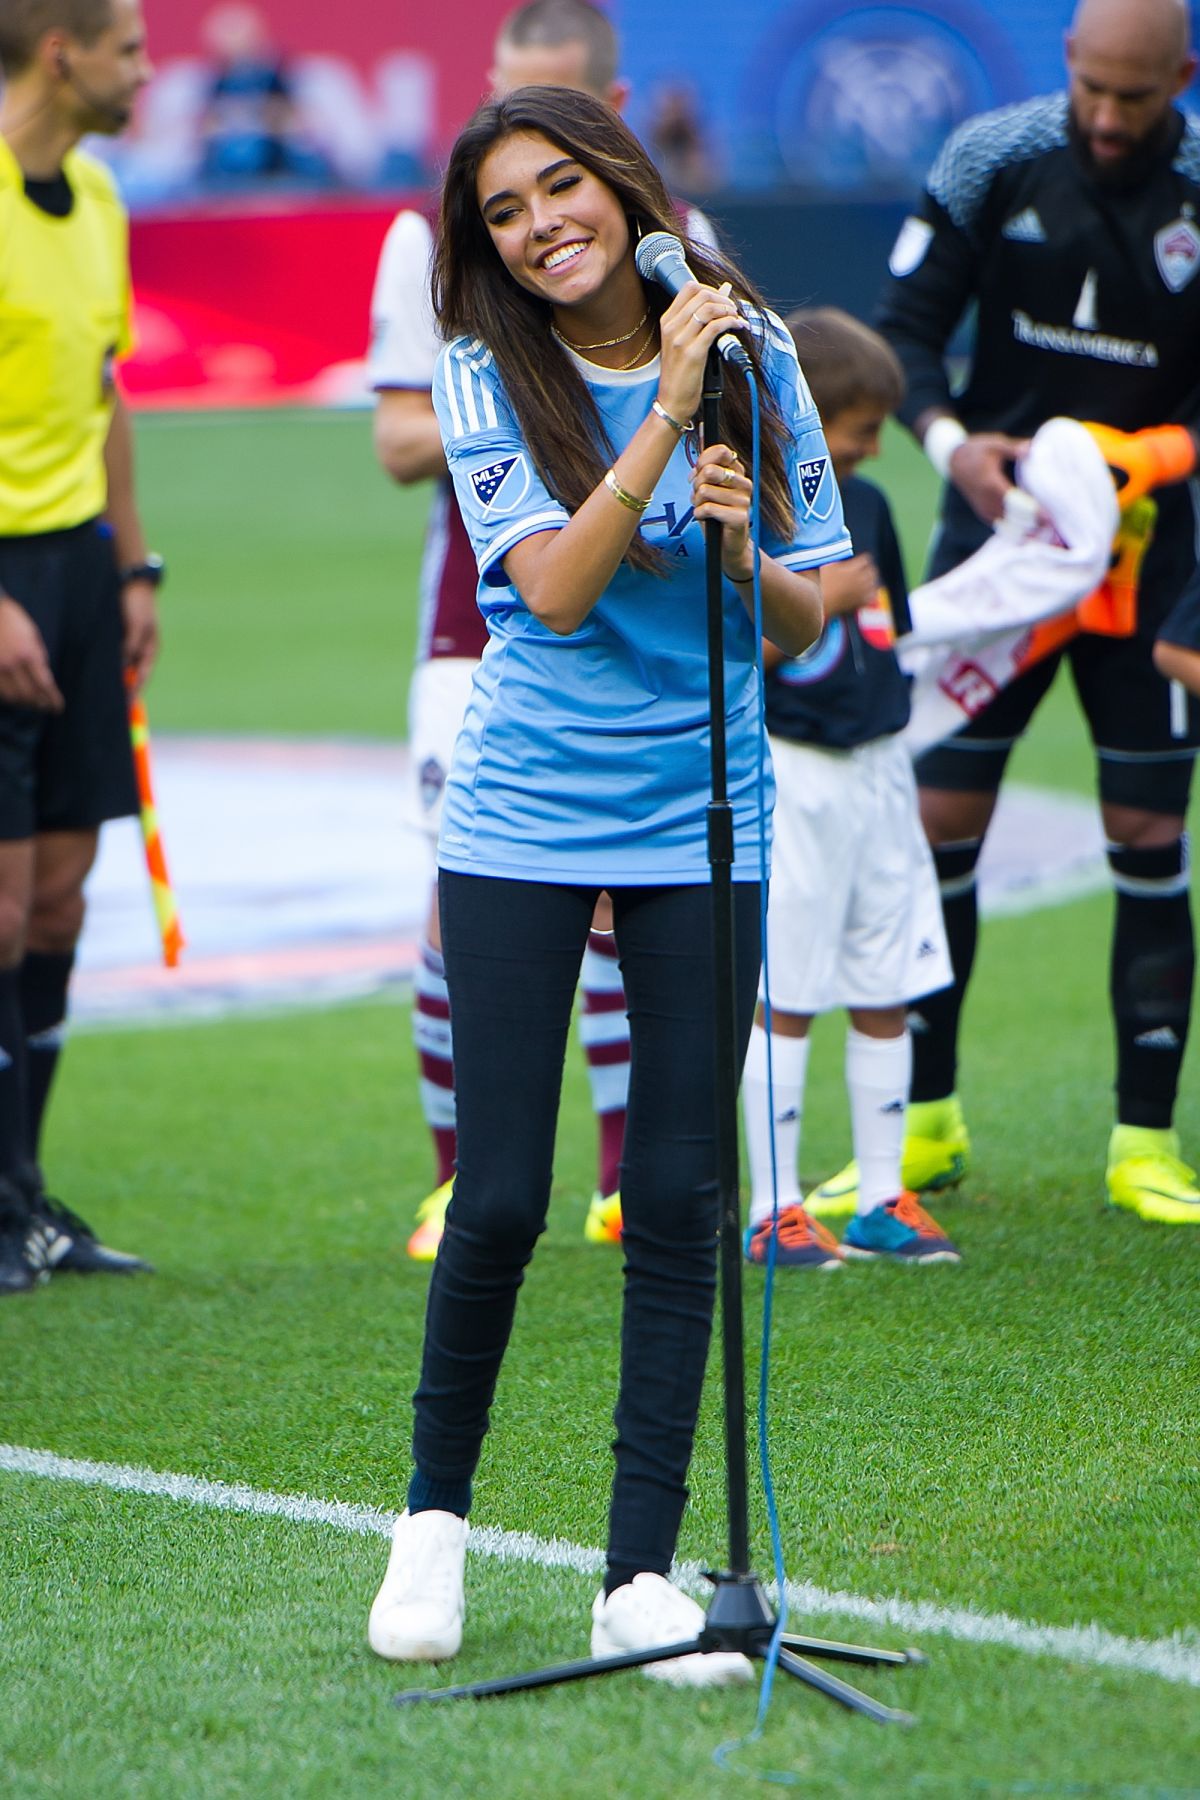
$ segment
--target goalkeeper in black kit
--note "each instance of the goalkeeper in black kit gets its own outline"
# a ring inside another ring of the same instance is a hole
[[[957,1028],[977,942],[975,868],[1010,751],[1066,661],[1091,735],[1115,898],[1110,990],[1116,1041],[1116,1117],[1106,1161],[1108,1200],[1150,1222],[1200,1225],[1200,1185],[1182,1159],[1172,1117],[1189,1022],[1195,962],[1184,824],[1200,727],[1200,703],[1155,668],[1154,641],[1167,616],[1196,588],[1200,513],[1194,481],[1200,416],[1200,123],[1175,104],[1196,70],[1184,0],[1081,0],[1067,39],[1068,90],[970,120],[952,135],[933,166],[919,211],[901,228],[877,320],[904,365],[908,395],[900,414],[947,482],[930,574],[959,565],[1004,517],[1018,515],[1011,465],[1036,428],[1057,414],[1101,424],[1125,519],[1144,550],[1136,583],[1083,604],[1077,633],[990,698],[966,726],[918,761],[922,816],[935,856],[956,982],[920,1004],[914,1023],[914,1073],[903,1178],[906,1186],[932,1188],[961,1180],[971,1149],[957,1090]],[[971,304],[978,311],[966,385],[952,398],[945,352]],[[853,1187],[853,1167],[827,1186]]]

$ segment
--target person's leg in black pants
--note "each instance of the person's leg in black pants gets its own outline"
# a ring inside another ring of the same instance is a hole
[[[715,1299],[719,1208],[717,1185],[713,964],[710,889],[704,886],[653,889],[612,889],[615,930],[630,1014],[632,1061],[621,1183],[625,1277],[620,1390],[616,1413],[616,1469],[611,1506],[606,1591],[610,1593],[643,1570],[665,1575],[672,1561],[687,1490],[686,1479],[703,1381]],[[737,997],[737,1069],[741,1069],[753,1017],[760,963],[759,886],[738,882],[733,888]]]
[[[454,1192],[429,1288],[422,1370],[416,1395],[413,1449],[416,1474],[409,1491],[409,1511],[440,1510],[467,1515],[471,1485],[524,1271],[546,1221],[563,1063],[579,971],[598,890],[443,873],[439,881],[443,947],[454,1027],[458,1124],[458,1161]]]

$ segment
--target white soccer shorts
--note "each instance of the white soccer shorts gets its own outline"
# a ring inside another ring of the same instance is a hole
[[[409,821],[420,829],[436,849],[444,792],[454,748],[469,700],[476,659],[443,657],[427,659],[416,666],[411,679],[408,703],[409,741]]]
[[[886,1008],[901,1005],[949,985],[952,973],[933,862],[921,825],[910,755],[898,737],[888,736],[848,751],[828,750],[773,737],[770,745],[777,783],[768,923],[771,1004],[787,1012],[818,1014],[836,1007]]]

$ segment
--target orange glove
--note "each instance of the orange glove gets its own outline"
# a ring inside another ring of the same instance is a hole
[[[1022,646],[1018,661],[1018,670],[1022,673],[1031,666],[1059,649],[1081,633],[1079,609],[1075,608],[1068,612],[1036,624],[1031,629],[1026,643]]]
[[[1140,572],[1145,555],[1153,538],[1158,512],[1157,503],[1144,496],[1130,503],[1122,512],[1109,571],[1105,581],[1077,607],[1077,615],[1082,630],[1106,636],[1131,636],[1136,631]]]
[[[1192,474],[1197,465],[1197,445],[1184,426],[1170,425],[1126,433],[1102,424],[1086,421],[1086,428],[1093,437],[1113,474],[1122,512],[1157,487],[1182,481]]]
[[[1138,585],[1142,563],[1153,536],[1157,515],[1157,504],[1147,497],[1134,502],[1121,517],[1108,574],[1102,584],[1076,606],[1073,611],[1034,625],[1020,662],[1022,670],[1055,651],[1080,632],[1113,637],[1131,637],[1137,629]]]

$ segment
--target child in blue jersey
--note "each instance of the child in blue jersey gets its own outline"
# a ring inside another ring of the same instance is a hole
[[[894,615],[906,608],[907,592],[899,548],[885,497],[854,473],[863,458],[877,454],[881,424],[903,397],[903,376],[893,351],[873,332],[837,308],[799,310],[788,319],[822,420],[856,555],[823,578],[826,625],[818,643],[797,659],[766,645],[767,715],[777,787],[768,935],[772,1081],[768,1092],[766,1009],[759,1005],[743,1078],[743,1106],[753,1189],[745,1252],[752,1263],[766,1262],[774,1235],[778,1263],[833,1270],[847,1256],[921,1263],[959,1260],[954,1244],[901,1184],[900,1166],[911,1066],[906,1001],[949,984],[951,974],[932,859],[922,830],[909,755],[899,736],[909,717],[908,685],[894,654]],[[852,1212],[841,1247],[801,1203],[797,1165],[812,1016],[839,1006],[851,1013],[844,1058],[857,1168],[854,1179],[809,1207]],[[771,1098],[779,1211],[773,1208]]]
[[[695,1638],[704,1616],[667,1578],[679,1530],[715,1299],[718,1188],[714,1135],[713,979],[706,818],[710,779],[703,522],[722,523],[729,786],[734,819],[733,905],[740,1049],[750,1033],[759,964],[759,885],[748,386],[740,375],[727,381],[721,442],[699,447],[692,425],[709,350],[725,329],[740,333],[762,386],[762,587],[766,633],[790,656],[804,651],[821,627],[818,566],[851,550],[820,426],[786,330],[763,310],[739,271],[692,243],[687,254],[697,277],[674,300],[639,277],[633,249],[641,232],[678,229],[673,208],[647,155],[612,110],[581,93],[538,86],[486,103],[457,142],[447,171],[432,291],[445,340],[433,391],[449,467],[480,570],[479,599],[489,633],[447,785],[439,850],[440,916],[456,1048],[459,1152],[454,1192],[430,1286],[408,1498],[368,1628],[372,1648],[395,1661],[452,1656],[461,1642],[466,1514],[523,1272],[546,1221],[562,1065],[576,980],[597,893],[609,892],[631,1026],[632,1068],[621,1180],[625,1292],[607,1574],[592,1611],[592,1652],[600,1656]],[[646,1671],[666,1681],[705,1684],[750,1679],[745,1657],[720,1651],[658,1663]]]

